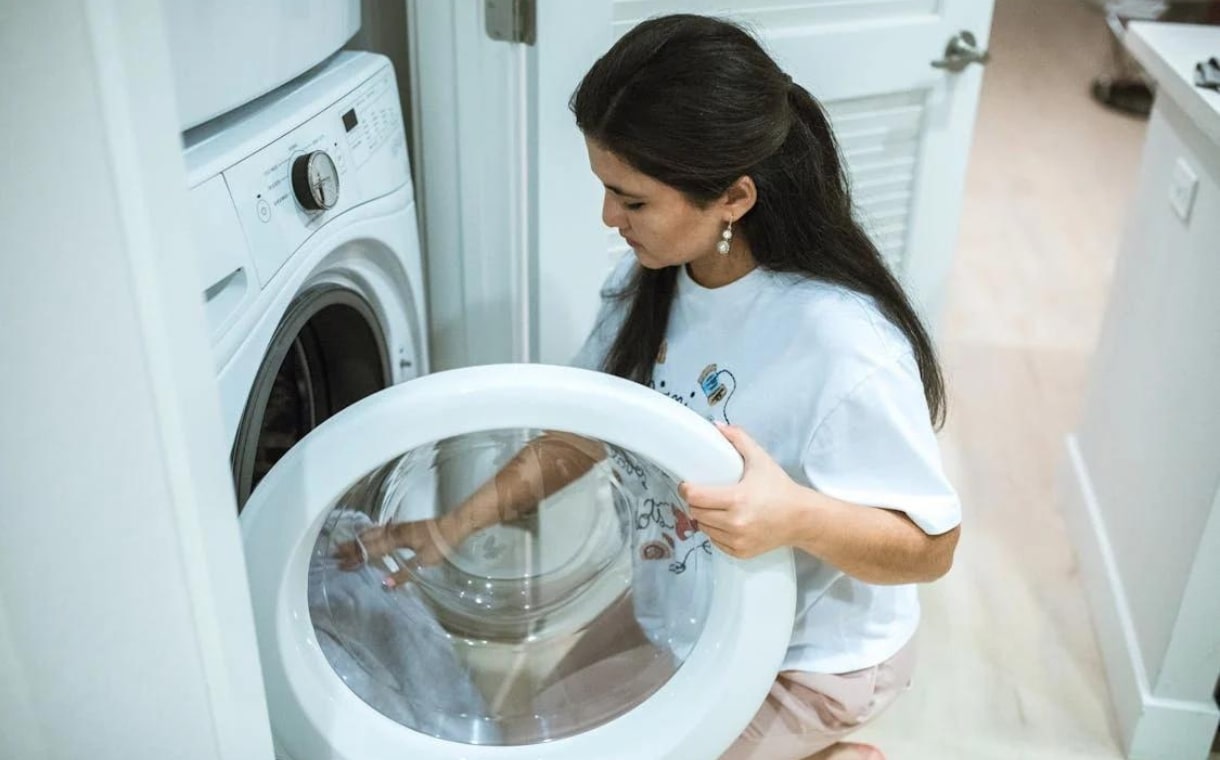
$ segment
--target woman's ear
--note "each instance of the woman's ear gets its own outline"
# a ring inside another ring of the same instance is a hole
[[[733,182],[725,192],[721,199],[722,206],[728,217],[734,220],[739,219],[752,209],[757,199],[757,189],[751,177],[747,175],[743,175]]]

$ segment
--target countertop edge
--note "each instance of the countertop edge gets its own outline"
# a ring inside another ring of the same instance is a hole
[[[1170,97],[1195,123],[1212,142],[1220,146],[1220,93],[1194,86],[1194,65],[1208,55],[1220,56],[1220,26],[1215,26],[1153,22],[1131,22],[1128,27],[1123,44],[1156,81],[1158,86],[1158,97]],[[1200,38],[1215,39],[1214,47],[1203,48],[1198,42]]]

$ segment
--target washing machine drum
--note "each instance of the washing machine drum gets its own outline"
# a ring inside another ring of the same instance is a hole
[[[697,528],[676,491],[680,481],[727,484],[740,479],[742,460],[712,425],[682,406],[634,383],[581,369],[511,364],[438,373],[382,391],[348,408],[313,431],[272,468],[246,505],[241,521],[269,710],[279,754],[292,760],[478,758],[715,758],[732,742],[764,699],[790,637],[795,599],[791,552],[785,549],[744,562],[720,553]]]

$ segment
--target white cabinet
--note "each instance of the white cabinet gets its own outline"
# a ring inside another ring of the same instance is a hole
[[[1090,601],[1123,742],[1131,758],[1206,759],[1219,717],[1213,695],[1220,669],[1220,385],[1220,94],[1194,87],[1191,76],[1195,62],[1220,53],[1220,27],[1132,23],[1125,44],[1158,81],[1158,95],[1147,134],[1135,200],[1129,216],[1083,414],[1076,433],[1068,438],[1063,488],[1067,521],[1080,556],[1081,574]]]

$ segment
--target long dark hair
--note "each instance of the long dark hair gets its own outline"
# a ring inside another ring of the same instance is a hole
[[[734,226],[745,237],[759,266],[770,271],[796,273],[871,296],[883,314],[907,336],[917,362],[932,423],[939,428],[945,417],[944,383],[931,341],[899,283],[890,272],[877,249],[853,217],[848,181],[828,119],[817,100],[785,74],[747,31],[725,20],[682,14],[650,19],[633,28],[593,65],[571,98],[570,106],[584,135],[643,173],[673,187],[698,207],[706,207],[744,174],[751,177],[757,189],[757,203]],[[607,372],[643,383],[649,382],[665,334],[676,285],[677,267],[654,270],[639,268],[619,296],[630,300],[629,310],[603,365]]]

